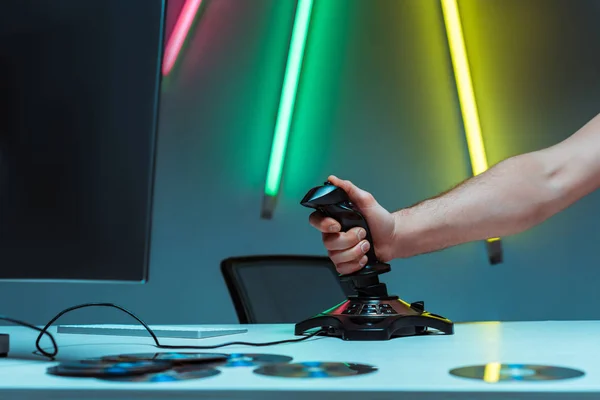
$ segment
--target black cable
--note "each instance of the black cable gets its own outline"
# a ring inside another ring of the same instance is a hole
[[[120,306],[110,303],[87,303],[68,308],[60,312],[46,324],[44,328],[40,329],[30,324],[20,321],[4,317],[0,317],[0,319],[4,319],[36,330],[40,332],[36,341],[36,347],[38,352],[47,357],[53,360],[58,353],[58,347],[54,339],[48,330],[51,325],[62,316],[68,312],[87,307],[110,307],[118,309],[129,315],[141,324],[148,332],[152,338],[157,348],[166,349],[188,349],[205,350],[214,349],[227,346],[236,345],[243,345],[260,347],[288,343],[300,342],[327,331],[327,329],[323,328],[300,338],[283,340],[271,342],[258,343],[244,342],[227,342],[222,344],[205,346],[194,346],[164,345],[160,343],[156,335],[147,324],[133,313]],[[48,335],[52,341],[54,350],[49,353],[40,346],[40,341],[44,334]]]
[[[58,351],[58,347],[56,342],[52,334],[46,330],[37,327],[33,325],[26,322],[15,319],[5,316],[0,315],[0,320],[10,322],[14,324],[23,326],[40,332],[40,335],[38,337],[38,342],[44,334],[48,336],[51,341],[53,346],[55,350],[55,355]]]

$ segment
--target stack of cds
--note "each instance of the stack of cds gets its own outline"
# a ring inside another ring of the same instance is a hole
[[[168,382],[206,378],[218,375],[229,368],[249,367],[254,368],[253,372],[259,375],[276,377],[299,378],[318,378],[352,376],[375,372],[377,368],[367,365],[347,363],[327,362],[315,362],[291,363],[293,357],[271,354],[250,354],[238,353],[234,354],[202,353],[157,352],[159,353],[124,354],[78,361],[63,362],[48,369],[48,373],[57,376],[96,378],[109,381],[124,382]]]

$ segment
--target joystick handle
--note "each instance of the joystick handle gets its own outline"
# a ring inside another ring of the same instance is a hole
[[[352,204],[346,192],[342,189],[334,185],[329,182],[325,182],[323,186],[315,187],[308,192],[301,201],[301,205],[306,207],[315,209],[323,214],[336,220],[341,224],[341,230],[345,232],[355,227],[362,227],[366,232],[366,239],[370,244],[370,248],[366,255],[368,259],[367,263],[363,269],[351,275],[361,275],[385,272],[380,268],[374,268],[375,265],[381,264],[377,259],[371,234],[367,221],[357,208]]]

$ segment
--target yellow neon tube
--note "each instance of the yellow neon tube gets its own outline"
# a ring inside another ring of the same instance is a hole
[[[447,34],[461,108],[469,152],[472,166],[473,174],[477,175],[488,169],[488,165],[485,150],[474,92],[466,49],[458,7],[457,0],[441,0]]]
[[[482,133],[469,65],[457,0],[441,0],[441,2],[454,72],[465,130],[466,137],[473,175],[477,175],[487,170],[488,165],[485,148],[483,141]],[[490,238],[487,242],[498,241],[500,238]]]

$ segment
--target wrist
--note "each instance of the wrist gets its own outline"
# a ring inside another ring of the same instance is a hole
[[[429,200],[415,206],[394,212],[395,225],[394,244],[393,248],[395,258],[406,258],[443,249],[452,245],[448,240],[453,236],[450,232],[450,228],[445,222],[443,218],[436,218],[428,202],[436,200]]]
[[[418,237],[422,236],[419,232],[423,231],[422,223],[415,215],[414,209],[410,208],[401,209],[393,213],[394,222],[395,230],[394,228],[393,253],[394,258],[407,258],[420,254]]]

